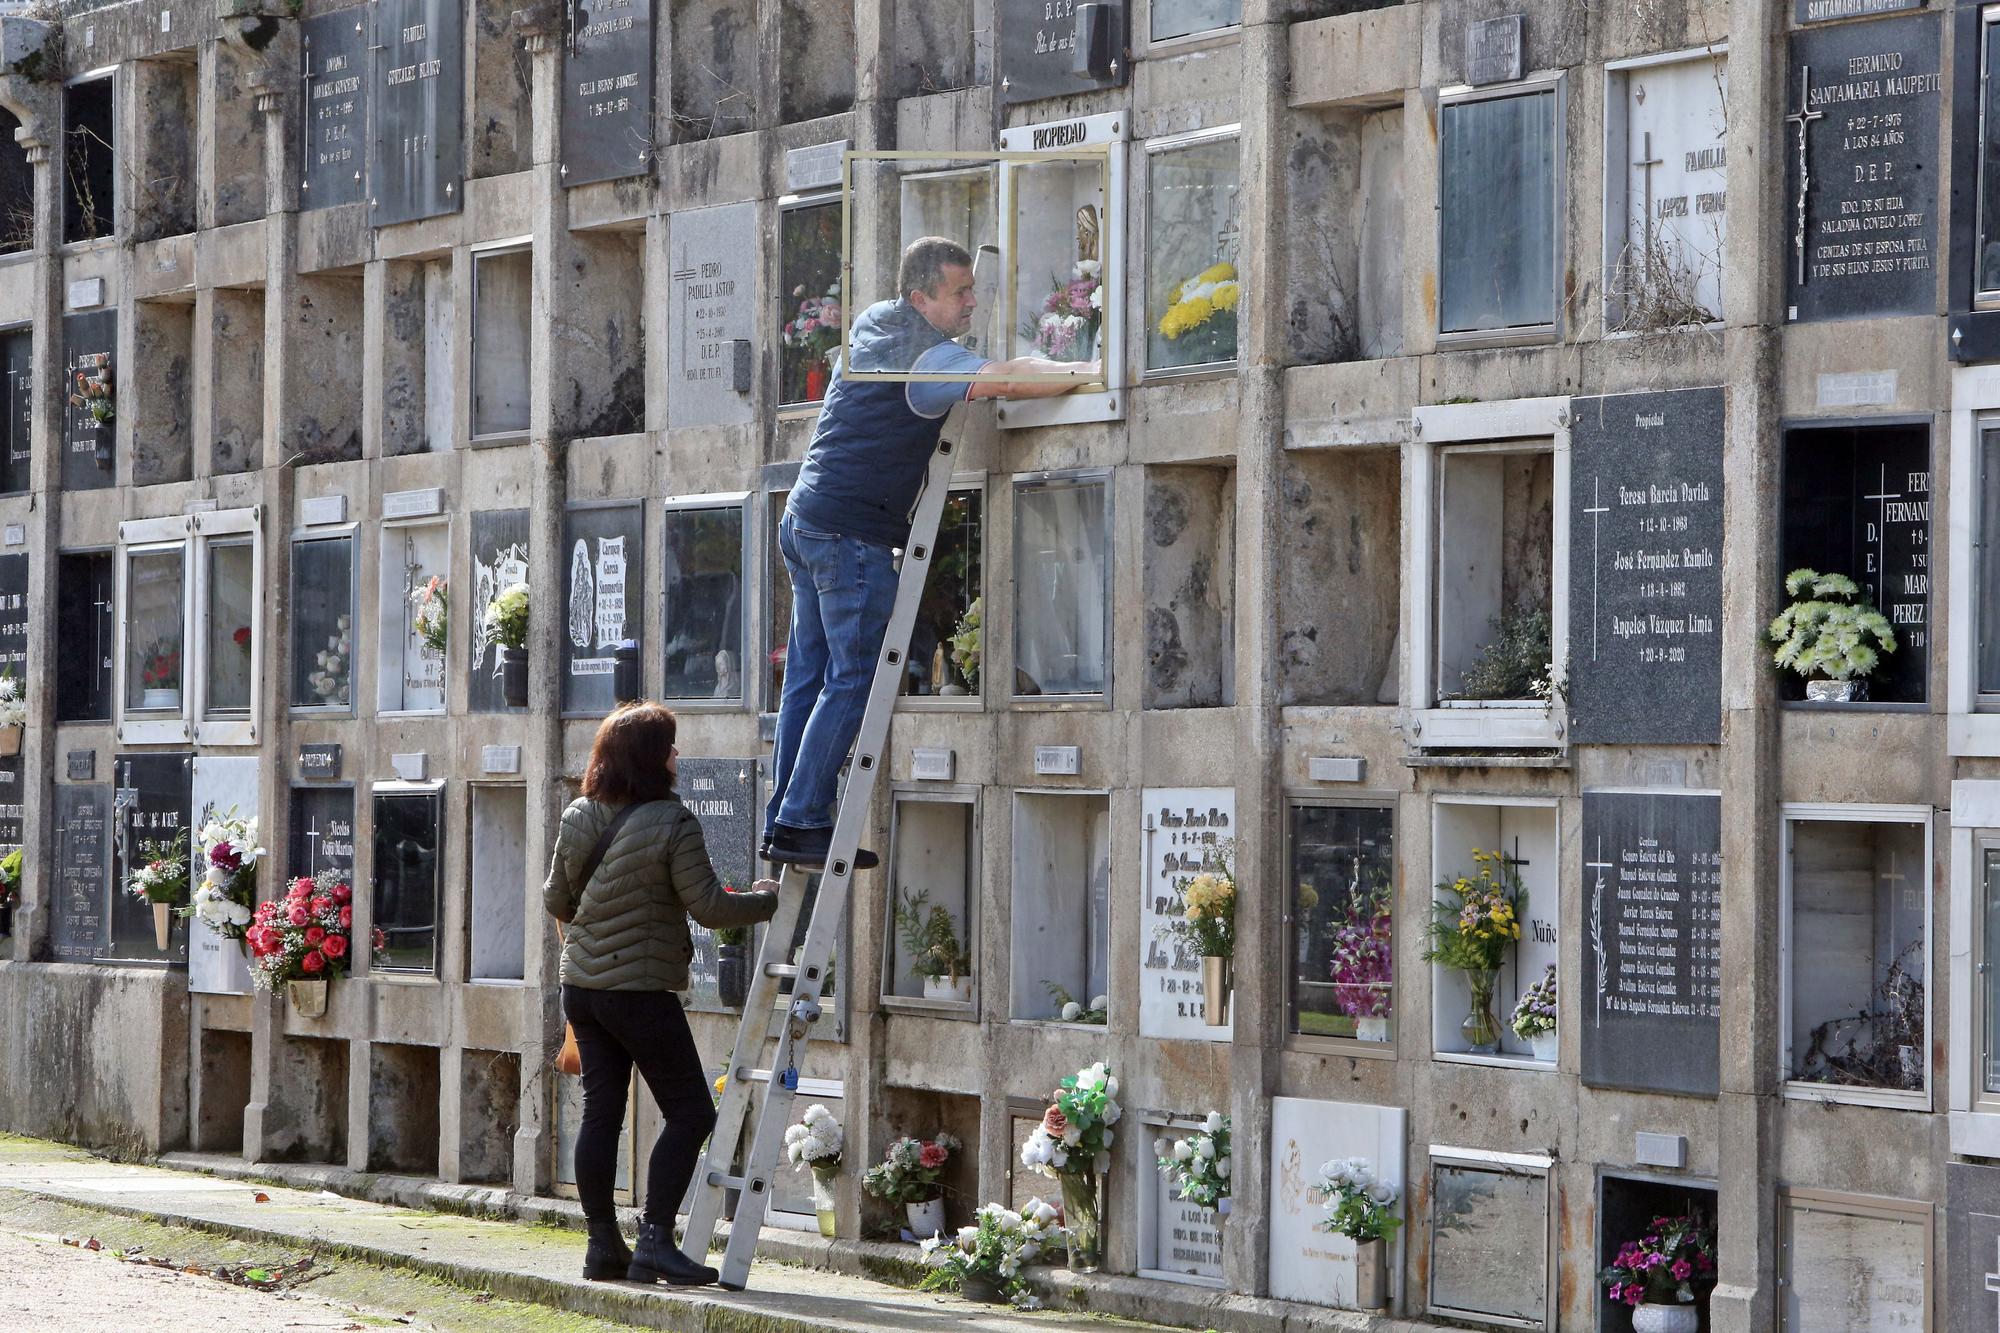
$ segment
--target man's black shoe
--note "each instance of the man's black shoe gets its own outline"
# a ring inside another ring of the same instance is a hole
[[[674,1246],[671,1228],[658,1223],[642,1222],[637,1246],[627,1274],[628,1281],[647,1283],[663,1281],[675,1286],[697,1286],[715,1283],[719,1275],[716,1269],[695,1263]]]
[[[832,833],[831,827],[801,829],[774,823],[771,836],[763,853],[764,859],[777,865],[795,865],[815,869],[824,867],[828,857]],[[868,849],[856,849],[850,868],[857,871],[875,869],[879,864],[879,857]]]

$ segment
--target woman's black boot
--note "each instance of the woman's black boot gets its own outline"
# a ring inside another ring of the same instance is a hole
[[[615,1219],[588,1221],[588,1245],[585,1258],[583,1276],[589,1280],[616,1280],[625,1276],[633,1258],[633,1253],[624,1240]]]
[[[718,1275],[716,1269],[695,1263],[674,1246],[671,1226],[642,1220],[638,1242],[627,1273],[628,1280],[647,1283],[663,1281],[676,1286],[698,1286],[716,1282]]]

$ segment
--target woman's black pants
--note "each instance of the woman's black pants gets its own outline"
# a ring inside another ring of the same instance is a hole
[[[575,1033],[582,1064],[584,1111],[574,1153],[575,1180],[586,1219],[611,1221],[615,1216],[613,1192],[618,1144],[625,1121],[631,1072],[636,1064],[661,1112],[663,1127],[651,1155],[644,1208],[645,1221],[671,1226],[698,1164],[701,1148],[717,1121],[710,1085],[678,997],[671,992],[592,990],[566,984],[562,988],[563,1010]]]

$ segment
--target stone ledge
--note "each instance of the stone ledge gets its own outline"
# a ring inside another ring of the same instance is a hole
[[[1405,89],[1419,85],[1423,6],[1400,5],[1294,24],[1289,31],[1290,79],[1289,105],[1294,108],[1365,108],[1401,104]]]

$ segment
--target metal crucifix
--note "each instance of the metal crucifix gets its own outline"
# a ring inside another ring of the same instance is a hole
[[[1786,116],[1786,121],[1798,125],[1799,188],[1796,203],[1796,222],[1794,239],[1798,286],[1804,286],[1806,279],[1806,203],[1810,177],[1808,161],[1808,130],[1811,122],[1824,118],[1825,113],[1810,110],[1810,65],[1803,66],[1800,109]]]

